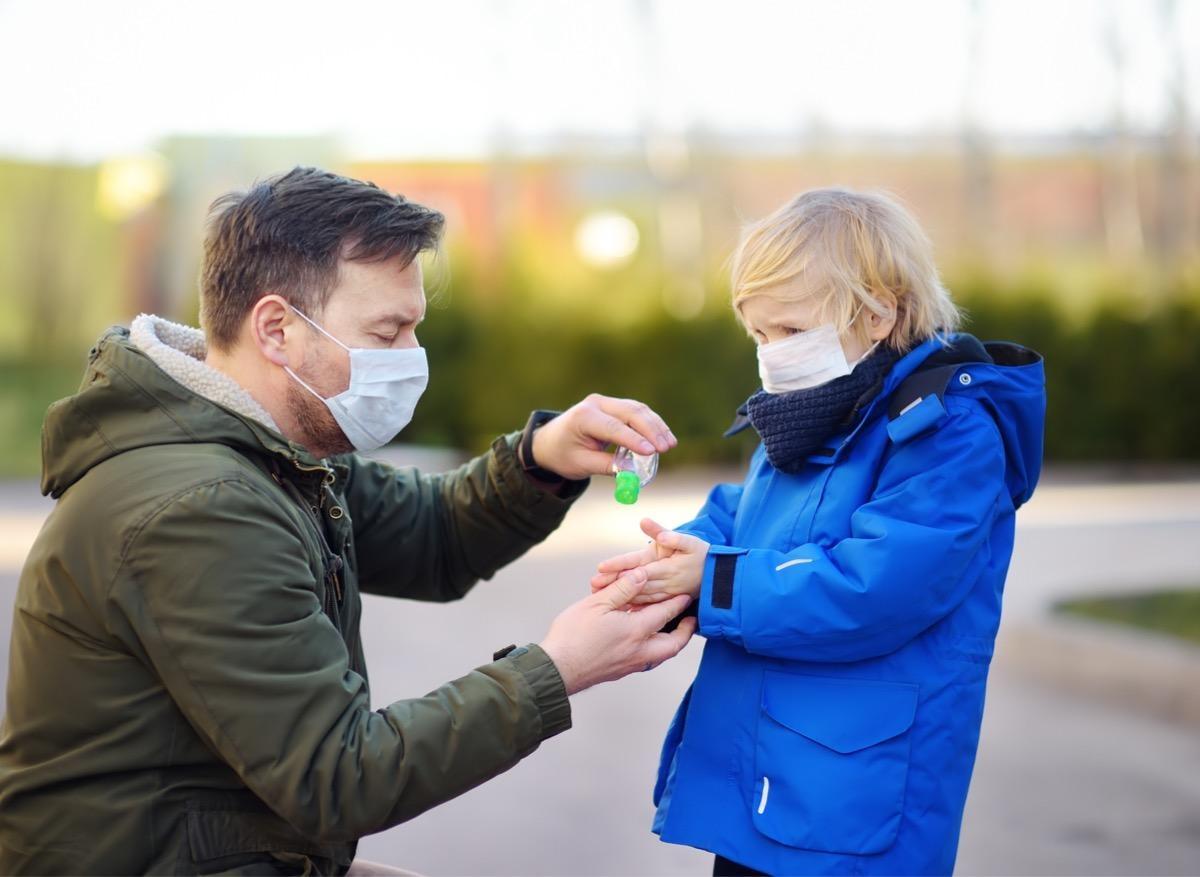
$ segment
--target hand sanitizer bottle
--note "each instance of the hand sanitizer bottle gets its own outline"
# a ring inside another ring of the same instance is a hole
[[[648,484],[656,475],[658,466],[658,454],[643,455],[635,453],[624,447],[619,447],[614,456],[612,466],[615,477],[615,490],[614,495],[617,502],[628,505],[636,503],[642,487]]]

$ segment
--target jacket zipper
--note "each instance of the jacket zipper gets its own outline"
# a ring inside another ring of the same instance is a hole
[[[343,588],[339,573],[343,562],[341,557],[333,553],[325,536],[319,514],[314,515],[311,510],[303,501],[302,497],[292,497],[310,517],[317,531],[318,538],[324,551],[323,563],[327,570],[327,579],[332,582],[336,603],[326,600],[330,604],[325,607],[326,614],[332,619],[338,619],[340,615],[337,609],[343,601]],[[297,470],[306,473],[321,472],[323,480],[332,474],[332,470],[324,466],[305,467],[297,460],[292,460],[293,464]],[[325,490],[318,490],[318,509],[323,508],[325,497]],[[282,488],[284,479],[272,470],[272,477]],[[295,485],[287,484],[296,492]],[[325,594],[328,598],[328,587]]]

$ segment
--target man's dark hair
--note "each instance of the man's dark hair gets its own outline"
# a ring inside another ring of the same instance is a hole
[[[245,319],[261,296],[275,292],[307,314],[320,313],[337,283],[339,261],[383,261],[400,255],[407,265],[422,252],[436,248],[445,222],[441,213],[379,189],[376,185],[310,167],[299,167],[256,184],[246,192],[230,192],[216,199],[210,207],[200,282],[201,320],[211,346],[221,351],[231,348]]]

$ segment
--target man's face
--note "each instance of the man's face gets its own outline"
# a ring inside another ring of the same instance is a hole
[[[417,259],[402,268],[403,260],[398,258],[379,262],[341,262],[338,282],[321,313],[305,314],[345,346],[352,348],[401,349],[419,347],[415,329],[424,320],[426,305],[421,267]],[[349,352],[297,317],[298,323],[306,328],[297,374],[325,399],[334,396],[348,389],[350,377]],[[287,386],[287,405],[302,434],[298,440],[320,457],[349,452],[353,447],[324,404],[294,381]]]

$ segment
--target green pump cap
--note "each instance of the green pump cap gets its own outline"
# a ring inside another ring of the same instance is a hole
[[[640,480],[637,473],[626,470],[616,473],[615,480],[615,499],[622,504],[633,504],[637,502],[640,490]]]

